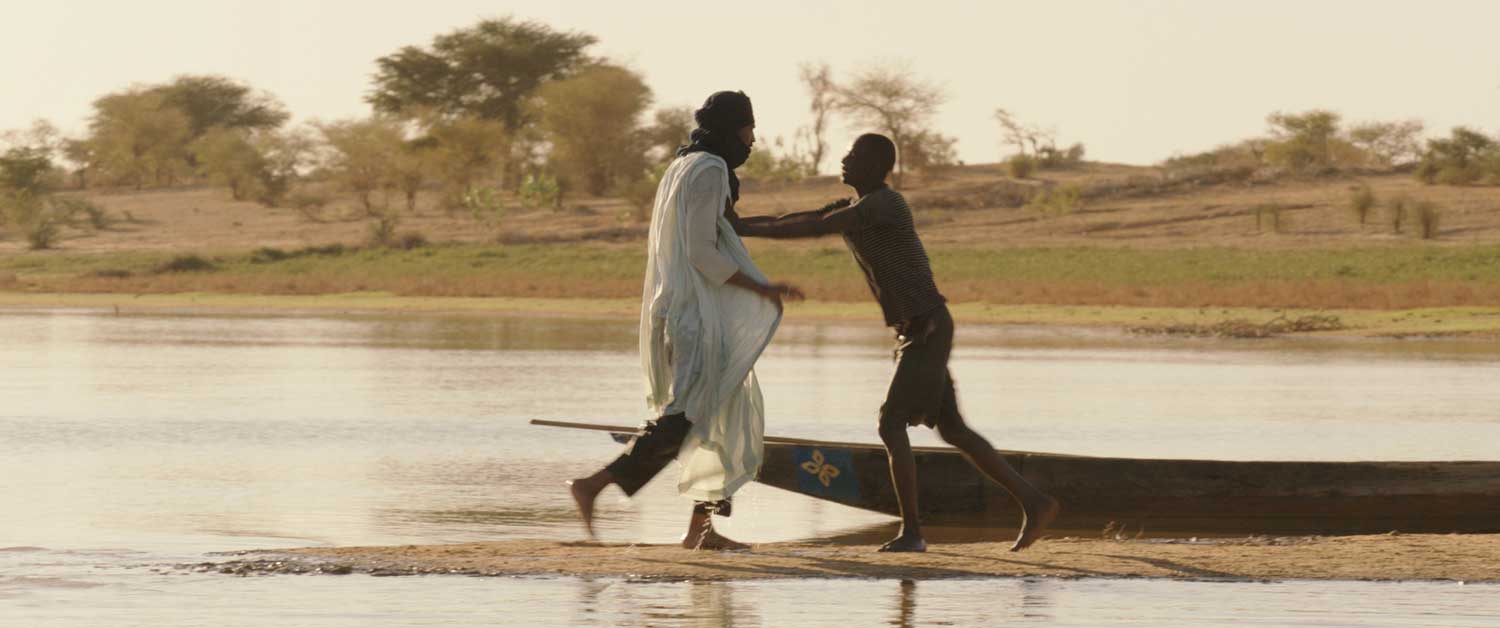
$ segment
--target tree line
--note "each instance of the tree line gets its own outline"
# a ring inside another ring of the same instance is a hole
[[[1424,138],[1425,125],[1419,120],[1376,121],[1347,124],[1337,112],[1321,109],[1300,112],[1275,112],[1267,116],[1268,133],[1200,153],[1169,158],[1164,164],[1169,173],[1229,172],[1247,176],[1264,169],[1296,174],[1318,174],[1365,171],[1407,171],[1426,184],[1468,185],[1473,184],[1500,185],[1500,140],[1475,129],[1462,126],[1453,128],[1448,136]]]
[[[588,33],[556,30],[544,24],[508,17],[481,21],[376,59],[365,117],[289,126],[290,113],[274,95],[221,75],[183,75],[160,84],[138,85],[96,98],[84,137],[68,138],[44,120],[0,138],[0,222],[32,225],[48,214],[53,225],[83,210],[47,210],[67,205],[50,194],[65,187],[124,186],[139,189],[207,182],[224,185],[233,198],[314,212],[330,201],[320,191],[333,186],[376,222],[377,232],[390,232],[403,211],[415,211],[422,196],[448,212],[470,212],[479,220],[494,222],[512,205],[560,208],[571,195],[621,196],[647,213],[661,172],[694,126],[691,106],[654,106],[655,96],[640,72],[589,52],[598,40]],[[1268,135],[1165,161],[1168,171],[1273,168],[1300,171],[1362,167],[1410,167],[1428,183],[1500,183],[1500,142],[1472,129],[1455,129],[1451,137],[1422,140],[1422,123],[1412,120],[1345,125],[1335,112],[1272,113]],[[807,95],[809,121],[786,140],[778,136],[753,153],[741,173],[748,180],[794,180],[818,173],[831,156],[827,136],[836,122],[886,134],[898,145],[897,187],[907,173],[956,164],[955,141],[932,126],[947,94],[901,65],[867,65],[840,79],[826,62],[801,65],[798,77]],[[1059,148],[1056,131],[1025,122],[1004,108],[994,112],[1005,144],[1015,148],[1007,164],[1013,176],[1024,177],[1037,168],[1067,167],[1083,162],[1083,144]]]
[[[654,94],[639,71],[589,53],[596,37],[510,17],[487,20],[434,37],[429,44],[406,46],[378,59],[367,100],[373,110],[370,116],[289,126],[290,112],[274,95],[221,75],[182,75],[160,84],[138,85],[96,98],[84,137],[67,138],[47,121],[7,134],[0,172],[7,178],[29,176],[31,191],[109,186],[139,189],[208,182],[224,185],[233,199],[312,208],[328,201],[304,189],[309,182],[331,183],[373,218],[416,209],[419,195],[432,194],[440,208],[484,215],[502,212],[501,195],[527,205],[560,207],[569,194],[620,195],[646,206],[662,168],[693,129],[692,106],[653,107]],[[892,136],[902,153],[898,174],[953,163],[953,140],[930,129],[930,120],[944,100],[943,92],[898,66],[865,68],[839,83],[824,64],[802,66],[800,77],[809,94],[811,121],[787,143],[778,138],[745,165],[746,179],[791,180],[814,174],[828,157],[827,134],[839,116]]]

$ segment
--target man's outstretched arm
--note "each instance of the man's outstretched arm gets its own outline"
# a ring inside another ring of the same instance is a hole
[[[840,233],[861,228],[864,222],[848,199],[842,199],[816,210],[786,214],[778,217],[766,216],[738,217],[732,219],[736,232],[743,237],[790,238],[807,238]]]

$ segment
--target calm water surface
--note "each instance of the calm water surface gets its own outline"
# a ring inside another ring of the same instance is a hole
[[[531,417],[634,425],[645,418],[632,322],[471,317],[114,315],[65,310],[0,311],[0,625],[121,626],[258,625],[336,626],[433,624],[738,626],[845,625],[1493,625],[1500,612],[1500,588],[1420,583],[1186,583],[1131,580],[811,581],[694,584],[565,579],[227,577],[157,571],[163,564],[203,560],[206,552],[315,545],[430,543],[512,538],[577,539],[576,521],[559,481],[592,470],[618,452],[601,434],[526,426]],[[1500,459],[1500,348],[1491,342],[1139,340],[1111,333],[961,326],[953,368],[968,419],[1000,447],[1103,455],[1237,459]],[[767,398],[769,434],[868,441],[890,369],[888,339],[876,325],[786,325],[757,369]],[[748,541],[832,536],[889,524],[887,518],[751,484],[724,529]],[[686,521],[686,505],[660,481],[631,501],[610,492],[600,505],[605,540],[672,542]],[[929,433],[913,431],[917,443],[937,444]]]

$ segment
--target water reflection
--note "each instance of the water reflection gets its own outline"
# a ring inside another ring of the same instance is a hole
[[[915,624],[916,598],[916,581],[908,579],[903,579],[898,582],[899,597],[896,607],[897,611],[895,618],[889,623],[900,628],[914,628]]]

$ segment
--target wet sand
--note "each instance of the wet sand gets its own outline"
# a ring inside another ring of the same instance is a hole
[[[933,545],[926,554],[881,554],[871,545],[837,545],[809,543],[771,543],[736,552],[699,552],[668,545],[626,545],[523,540],[447,545],[323,548],[246,553],[233,560],[182,567],[243,575],[261,573],[308,573],[392,575],[455,574],[486,576],[554,575],[674,580],[748,580],[794,578],[887,578],[920,579],[1042,576],[1071,578],[1102,577],[1253,580],[1429,580],[1500,583],[1500,535],[1387,535],[1334,537],[1254,537],[1234,539],[1167,540],[1047,539],[1023,553],[1008,552],[1009,543],[988,542]]]

